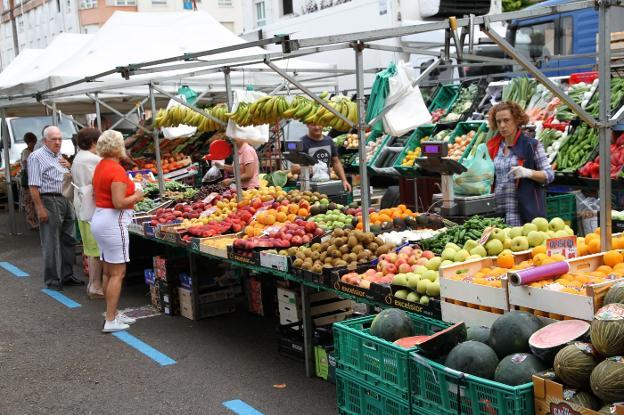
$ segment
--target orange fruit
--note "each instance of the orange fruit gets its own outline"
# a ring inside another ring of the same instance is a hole
[[[288,206],[288,210],[289,214],[294,214],[296,215],[299,209],[299,206],[295,204],[289,204]]]
[[[283,223],[287,221],[287,214],[281,211],[279,212],[278,212],[276,216],[276,220],[281,223]]]
[[[615,265],[620,264],[624,262],[624,257],[620,252],[615,250],[610,250],[612,251],[609,251],[603,255],[603,260],[606,265],[610,267],[614,267]]]
[[[308,210],[304,208],[300,208],[298,211],[297,215],[301,217],[305,217],[309,216],[309,214]]]
[[[543,246],[537,246],[532,249],[532,258],[534,258],[539,254],[546,254],[547,251],[545,246],[541,245]]]
[[[497,259],[497,265],[500,267],[508,269],[513,267],[514,265],[514,259],[512,254],[500,254]]]
[[[552,260],[556,262],[560,261],[564,261],[565,259],[566,258],[562,255],[560,254],[556,254],[551,256]]]
[[[597,268],[596,271],[601,272],[602,272],[606,275],[609,275],[613,270],[610,266],[606,265],[602,265]]]
[[[589,252],[593,254],[598,253],[599,253],[601,249],[601,245],[599,240],[596,238],[594,238],[589,242],[588,247]]]
[[[613,270],[617,272],[624,272],[624,262],[620,263],[619,263],[613,266]]]
[[[276,221],[276,216],[272,214],[267,214],[265,217],[264,224],[269,226],[273,225]]]
[[[539,253],[533,257],[533,262],[535,266],[538,266],[543,265],[544,260],[549,257],[544,253]]]
[[[600,235],[601,229],[600,227],[597,227],[594,232],[596,235]]]
[[[585,236],[585,243],[588,244],[592,241],[598,239],[599,241],[600,237],[599,235],[595,233],[592,233]]]

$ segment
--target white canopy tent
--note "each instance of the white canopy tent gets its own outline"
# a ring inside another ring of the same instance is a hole
[[[18,55],[0,74],[0,88],[14,84],[16,79],[18,79],[33,70],[33,68],[40,60],[39,58],[44,51],[44,49],[23,49]]]

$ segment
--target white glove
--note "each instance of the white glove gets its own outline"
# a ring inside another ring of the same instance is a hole
[[[511,169],[509,173],[510,176],[515,179],[530,178],[533,176],[533,170],[525,168],[521,166],[516,166],[512,168]]]
[[[224,163],[220,161],[216,161],[212,164],[214,164],[214,166],[220,169],[223,169],[224,165]]]

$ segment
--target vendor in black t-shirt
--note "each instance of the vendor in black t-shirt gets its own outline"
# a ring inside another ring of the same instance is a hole
[[[329,181],[330,173],[330,167],[332,167],[342,182],[345,191],[350,193],[351,187],[346,178],[342,164],[339,159],[336,147],[333,141],[330,137],[323,135],[321,126],[314,124],[308,124],[308,134],[301,138],[303,145],[303,151],[306,152],[318,162],[313,168],[313,175],[310,179],[314,179],[314,176],[319,176],[326,177]],[[292,166],[291,171],[296,174],[300,173],[300,166],[296,164]]]

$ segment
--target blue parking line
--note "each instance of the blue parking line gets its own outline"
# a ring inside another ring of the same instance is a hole
[[[20,278],[29,276],[30,275],[17,267],[8,262],[0,262],[0,267],[4,269],[12,274],[16,277]]]
[[[67,307],[71,309],[81,307],[81,305],[73,300],[57,291],[44,288],[46,289],[42,289],[42,292],[53,298]]]
[[[222,404],[233,412],[238,415],[264,415],[243,401],[238,399],[236,400],[232,400],[224,402]]]
[[[113,332],[112,335],[116,337],[120,340],[132,347],[163,366],[171,365],[176,363],[176,361],[164,354],[160,352],[134,336],[125,331]]]

